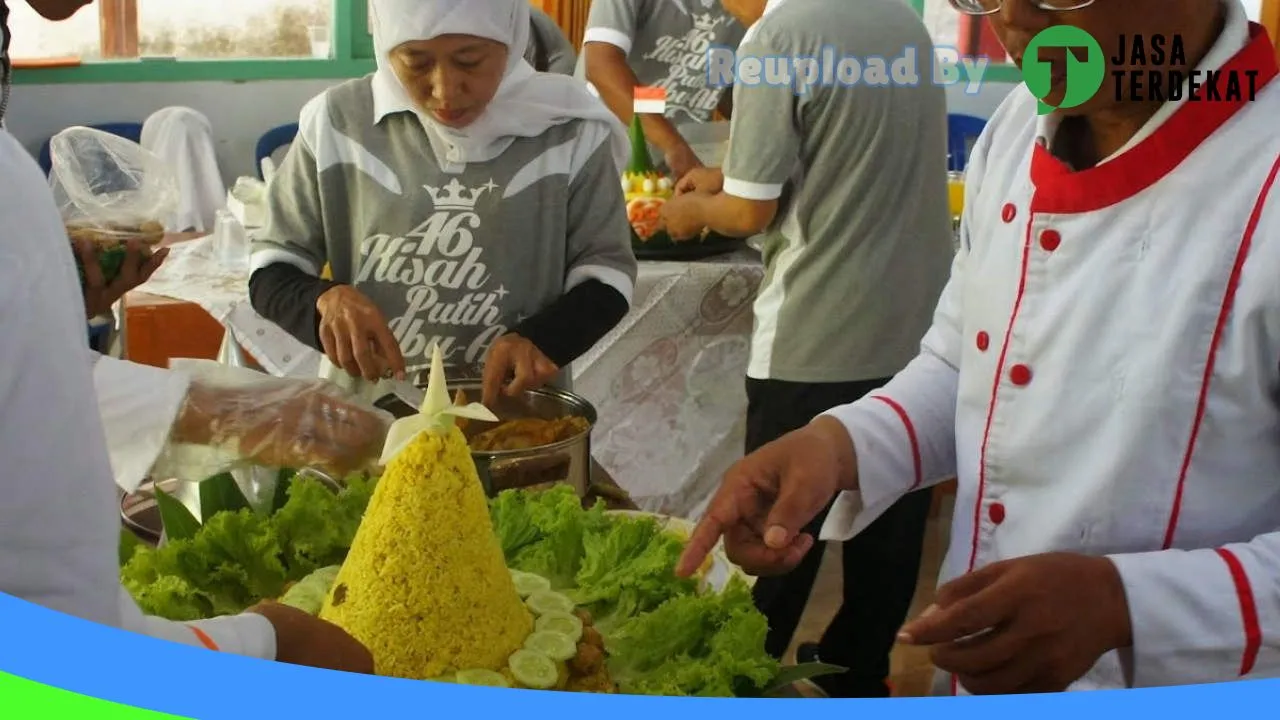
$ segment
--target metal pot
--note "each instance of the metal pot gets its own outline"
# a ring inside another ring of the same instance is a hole
[[[522,450],[491,452],[472,451],[472,457],[487,495],[492,497],[505,490],[561,483],[570,485],[580,497],[585,497],[591,487],[591,460],[590,435],[597,421],[597,411],[589,401],[571,392],[555,388],[545,387],[540,389],[527,391],[514,398],[503,397],[490,410],[503,421],[528,418],[552,420],[572,416],[584,417],[589,426],[588,430],[576,436],[554,444]],[[400,419],[418,411],[396,395],[387,395],[377,401],[376,405]],[[451,393],[462,389],[471,400],[479,399],[482,393],[482,381],[472,379],[452,380],[448,381]],[[495,426],[491,423],[469,421],[466,432],[468,438]]]

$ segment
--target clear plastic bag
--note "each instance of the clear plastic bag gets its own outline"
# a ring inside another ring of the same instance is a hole
[[[172,370],[186,374],[192,382],[166,447],[152,466],[152,476],[196,482],[224,472],[246,471],[255,468],[311,468],[339,479],[351,473],[376,469],[393,417],[388,413],[356,399],[326,381],[275,377],[246,368],[234,368],[209,360],[175,359],[170,364]],[[261,487],[254,494],[272,492]]]
[[[149,245],[160,244],[166,232],[161,219],[171,216],[181,199],[176,176],[165,162],[136,143],[113,134],[87,127],[73,127],[56,134],[50,141],[51,168],[50,179],[52,190],[71,239],[87,239],[105,248],[117,246],[128,240],[138,240]]]

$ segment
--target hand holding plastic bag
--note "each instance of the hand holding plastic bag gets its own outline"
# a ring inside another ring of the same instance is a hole
[[[197,480],[236,468],[255,465],[276,468],[314,468],[338,478],[376,467],[393,416],[352,398],[327,381],[278,378],[247,369],[234,368],[209,361],[174,361],[174,369],[187,372],[193,379],[171,435],[170,443],[153,468],[153,476]]]
[[[70,239],[77,244],[94,247],[105,283],[112,283],[120,271],[128,242],[150,247],[162,243],[166,230],[162,221],[170,216],[182,197],[176,176],[162,160],[133,141],[102,131],[85,127],[72,127],[57,134],[50,141],[51,169],[50,176],[51,188]],[[79,256],[82,283],[86,281],[83,262]]]
[[[64,222],[69,227],[92,228],[109,235],[112,231],[151,234],[158,230],[162,233],[161,221],[170,215],[180,200],[180,192],[175,173],[160,158],[133,141],[113,134],[87,127],[71,127],[53,136],[50,141],[51,185]]]

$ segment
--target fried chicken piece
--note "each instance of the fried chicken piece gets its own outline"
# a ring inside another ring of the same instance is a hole
[[[569,661],[569,668],[574,676],[587,676],[597,673],[604,667],[605,655],[602,648],[586,642],[579,642],[577,655]]]
[[[599,673],[587,676],[575,676],[571,677],[565,689],[571,692],[606,694],[617,694],[617,686],[603,669]]]

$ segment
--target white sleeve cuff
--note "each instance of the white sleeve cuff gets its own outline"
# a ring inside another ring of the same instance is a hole
[[[172,426],[186,397],[190,380],[185,374],[103,356],[99,358],[93,368],[95,388],[112,469],[117,485],[128,494],[134,492],[148,474],[168,442]]]
[[[250,273],[277,263],[284,263],[295,267],[312,276],[319,277],[319,269],[310,261],[296,254],[272,245],[252,250],[250,258]]]
[[[177,622],[154,616],[144,615],[125,588],[119,587],[120,628],[124,630],[183,645],[267,660],[274,660],[277,653],[275,628],[265,617],[251,613],[216,618],[189,623]]]
[[[1280,548],[1280,535],[1262,537],[1252,543],[1192,551],[1172,550],[1108,556],[1119,572],[1127,600],[1133,643],[1125,668],[1134,687],[1150,687],[1218,682],[1253,677],[1276,677],[1280,670],[1280,649],[1274,645],[1280,614],[1275,591],[1274,554],[1259,552],[1264,543]]]
[[[615,46],[622,50],[624,54],[629,54],[633,45],[633,39],[628,35],[615,29],[603,27],[594,27],[584,30],[583,45],[592,42],[600,42]]]
[[[725,177],[723,183],[723,192],[729,195],[749,200],[765,202],[780,198],[784,189],[784,184],[772,184],[751,182]]]
[[[854,443],[858,473],[859,491],[841,493],[822,528],[820,540],[847,541],[867,527],[907,493],[922,486],[920,451],[914,428],[894,402],[880,395],[873,395],[851,404],[835,408],[823,414],[841,422]]]
[[[599,265],[581,265],[571,269],[567,277],[565,285],[565,293],[588,280],[594,279],[599,281],[619,292],[630,306],[634,292],[634,283],[628,274],[613,268]]]
[[[248,612],[240,615],[215,618],[187,624],[192,628],[204,634],[215,644],[217,651],[266,660],[275,660],[277,651],[275,630],[269,620],[258,614]]]

